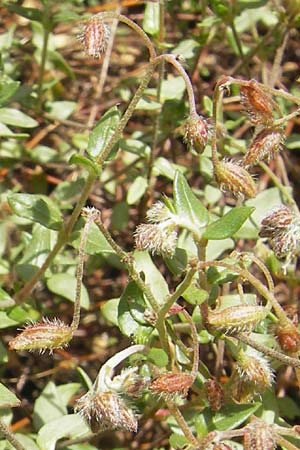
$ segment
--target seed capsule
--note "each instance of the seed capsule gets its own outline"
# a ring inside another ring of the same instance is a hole
[[[244,82],[241,86],[240,90],[241,96],[241,102],[252,124],[257,125],[268,125],[272,124],[273,120],[273,111],[275,103],[271,96],[270,96],[265,92],[262,89],[255,80],[250,80],[248,83]]]
[[[282,146],[283,138],[283,134],[281,129],[275,128],[265,128],[255,135],[255,136],[251,143],[249,148],[243,160],[243,167],[251,167],[261,161],[273,159],[279,152]]]
[[[104,23],[100,15],[95,15],[90,18],[86,23],[81,34],[78,37],[78,38],[82,45],[84,51],[87,55],[96,59],[101,57],[106,50],[110,34],[110,28]]]
[[[273,450],[276,448],[276,444],[272,427],[262,420],[256,418],[246,427],[244,437],[244,450]]]
[[[207,321],[208,325],[215,328],[219,331],[230,333],[245,331],[250,331],[262,320],[266,317],[268,311],[265,307],[256,305],[236,305],[238,306],[233,306],[219,310],[209,311]]]
[[[199,117],[188,119],[184,126],[185,132],[184,136],[184,140],[187,144],[189,149],[194,150],[199,154],[203,152],[208,140],[208,124],[206,120],[202,117],[198,116]]]
[[[239,165],[229,161],[225,162],[221,161],[215,166],[214,171],[216,179],[222,190],[231,192],[237,196],[243,196],[251,198],[256,196],[256,187],[253,179],[249,173],[245,169]]]
[[[221,385],[216,381],[212,379],[208,379],[205,384],[205,389],[206,393],[210,406],[213,411],[217,411],[221,408],[223,401],[224,394]]]
[[[158,377],[151,383],[150,388],[152,392],[161,396],[169,398],[178,394],[182,397],[186,397],[189,389],[193,382],[193,377],[187,373],[183,373],[167,372],[162,374]]]

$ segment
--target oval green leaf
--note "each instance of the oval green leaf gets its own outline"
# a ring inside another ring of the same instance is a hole
[[[75,276],[73,276],[67,273],[60,273],[54,275],[47,280],[47,286],[50,291],[62,297],[74,302],[75,298],[76,286],[76,280]],[[88,293],[84,285],[82,283],[81,290],[81,307],[85,309],[89,309],[89,298]]]
[[[87,151],[90,156],[94,159],[98,159],[106,146],[110,139],[113,135],[119,123],[120,119],[120,113],[117,107],[115,106],[111,108],[104,114],[90,134],[89,139]]]
[[[220,219],[208,225],[205,231],[202,236],[206,239],[211,240],[220,240],[228,238],[233,236],[237,232],[252,213],[256,209],[253,207],[246,207],[242,206],[240,207],[236,207],[231,210]]]
[[[174,183],[173,187],[175,206],[177,215],[185,220],[190,222],[192,227],[202,228],[207,224],[209,215],[207,210],[201,203],[197,198],[188,184],[184,176],[181,172],[177,171],[175,175]]]
[[[56,230],[60,229],[62,225],[62,218],[61,213],[59,209],[56,205],[49,197],[43,195],[29,194],[25,194],[20,193],[16,194],[12,194],[8,199],[8,203],[15,214],[23,218],[29,219],[33,222],[37,222],[48,228]]]
[[[0,122],[3,122],[4,124],[11,125],[23,128],[33,128],[37,126],[38,126],[38,122],[22,112],[16,109],[12,108],[0,108]]]
[[[144,15],[143,24],[143,28],[145,32],[153,36],[158,34],[158,33],[160,29],[160,7],[159,2],[147,2],[146,5]]]
[[[20,406],[20,400],[16,397],[14,393],[12,392],[1,383],[0,384],[0,409],[3,409]]]

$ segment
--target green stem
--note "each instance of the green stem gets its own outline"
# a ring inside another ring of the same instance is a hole
[[[193,378],[194,381],[197,375],[199,364],[199,346],[198,335],[197,330],[192,318],[188,312],[184,309],[182,313],[189,324],[191,329],[192,334],[193,348],[193,356],[194,354],[192,368],[190,373]]]
[[[199,444],[198,440],[195,437],[191,431],[183,416],[178,408],[175,404],[168,402],[166,402],[169,410],[177,422],[178,424],[185,436],[194,447],[198,448]]]
[[[275,439],[277,444],[279,444],[281,447],[286,449],[287,450],[299,450],[299,447],[297,447],[293,444],[281,436],[277,435],[276,435]]]
[[[48,45],[50,33],[49,14],[49,10],[47,2],[44,7],[43,16],[43,44],[41,56],[41,62],[39,67],[39,71],[37,83],[38,87],[37,88],[37,104],[38,110],[41,110],[42,106],[43,83],[46,61],[47,57]]]
[[[250,78],[250,73],[249,69],[248,60],[246,59],[245,58],[243,51],[241,42],[237,31],[234,22],[234,18],[230,24],[230,25],[233,35],[235,41],[240,55],[242,61],[242,65],[245,67],[246,73],[248,78]]]
[[[132,255],[124,251],[114,240],[109,232],[104,225],[99,214],[99,215],[95,221],[95,223],[99,228],[101,232],[104,236],[108,242],[118,255],[123,263],[124,263],[128,271],[131,278],[145,294],[151,306],[156,313],[158,312],[160,308],[158,303],[147,284],[143,280],[140,275],[137,271],[135,267],[135,263]]]
[[[0,419],[0,432],[13,447],[17,450],[25,450],[25,449],[21,443],[15,438],[14,434],[10,431],[8,426],[6,425],[2,419]]]

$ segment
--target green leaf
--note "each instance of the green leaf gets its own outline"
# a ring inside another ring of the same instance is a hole
[[[147,355],[149,360],[153,362],[157,367],[162,368],[166,367],[168,363],[168,356],[165,352],[164,350],[157,348],[151,348]]]
[[[5,5],[9,11],[10,11],[28,19],[40,22],[44,21],[43,20],[43,16],[42,11],[36,8],[17,6],[19,5],[14,5],[6,1]]]
[[[43,195],[29,194],[25,194],[19,193],[17,194],[13,194],[9,196],[8,201],[9,204],[14,213],[23,218],[39,223],[47,228],[58,230],[62,227],[62,218],[61,213],[59,209],[56,205],[49,197]]]
[[[118,202],[114,204],[112,211],[111,220],[111,224],[113,228],[120,231],[124,230],[128,227],[129,213],[129,205],[125,202]]]
[[[7,102],[14,94],[17,90],[21,82],[12,80],[8,77],[3,75],[1,76],[0,77],[0,106],[1,106]]]
[[[101,118],[98,122],[95,127],[90,134],[89,139],[87,151],[90,156],[94,159],[98,159],[106,146],[110,139],[113,135],[119,123],[120,119],[120,113],[117,107],[115,106],[107,111]]]
[[[106,301],[102,307],[101,305],[101,312],[104,318],[108,321],[117,326],[118,326],[118,311],[120,299],[118,298],[114,298],[116,299],[111,299]]]
[[[75,76],[73,71],[71,67],[63,57],[61,54],[54,50],[50,50],[49,52],[48,50],[48,58],[54,63],[57,68],[61,70],[68,76],[73,80],[75,79]],[[75,101],[75,105],[77,105],[76,103]]]
[[[187,302],[193,305],[199,305],[206,301],[208,297],[208,294],[206,290],[198,288],[194,285],[190,285],[184,292],[182,296]]]
[[[208,225],[202,237],[209,240],[220,240],[228,238],[233,236],[237,232],[252,213],[255,209],[254,207],[250,207],[240,206],[232,209],[221,218],[212,223]]]
[[[100,231],[96,224],[92,223],[90,227],[86,244],[85,249],[86,254],[90,255],[99,254],[115,254],[115,252],[103,235]],[[81,237],[81,232],[75,231],[72,236],[74,238],[71,243],[74,248],[79,249]]]
[[[254,403],[250,404],[230,404],[232,405],[222,407],[219,411],[218,410],[213,418],[214,424],[217,430],[223,431],[226,430],[234,429],[238,427],[244,422],[253,414],[254,414],[261,405],[260,403]]]
[[[20,406],[20,400],[16,397],[14,393],[12,392],[1,383],[0,384],[0,409],[3,409]]]
[[[196,197],[191,189],[188,184],[184,176],[181,172],[177,171],[175,175],[174,183],[173,187],[174,197],[176,212],[180,219],[189,226],[189,223],[192,228],[203,228],[207,224],[209,216],[207,210]]]
[[[4,124],[11,125],[23,128],[33,128],[37,126],[38,126],[38,122],[22,112],[16,109],[12,108],[0,108],[0,122],[3,122]]]
[[[64,416],[67,414],[67,410],[66,406],[62,401],[61,395],[56,386],[51,380],[45,387],[39,396],[36,400],[34,405],[33,420],[35,429],[38,430],[45,424],[53,420]]]
[[[58,418],[46,424],[40,429],[38,434],[37,443],[41,449],[46,450],[55,450],[56,442],[60,439],[67,436],[74,438],[85,434],[91,431],[79,414],[70,414],[65,416]]]
[[[76,277],[73,276],[67,273],[60,273],[54,275],[47,280],[47,286],[50,291],[62,297],[74,302],[75,298],[76,286]],[[81,292],[81,307],[85,309],[89,309],[89,298],[88,293],[84,285],[82,283]]]
[[[99,175],[100,171],[100,169],[98,165],[89,159],[79,154],[75,153],[71,156],[71,157],[69,161],[70,164],[78,164],[84,166],[90,171],[94,172],[97,175]]]
[[[23,280],[27,280],[41,267],[55,243],[57,238],[57,233],[54,231],[44,227],[38,223],[34,224],[32,238],[29,243],[25,248],[24,254],[21,259],[18,263],[16,267],[17,273]]]
[[[14,306],[15,304],[15,302],[13,298],[5,291],[1,288],[0,289],[0,309],[4,308],[8,308]]]
[[[48,115],[55,119],[60,120],[64,120],[70,117],[75,110],[77,106],[77,103],[72,101],[54,101],[52,102],[47,102],[46,108],[47,108]]]
[[[160,7],[159,2],[150,2],[148,1],[145,8],[143,22],[143,27],[144,31],[152,36],[153,36],[157,35],[160,29]]]
[[[141,176],[138,176],[131,185],[128,190],[127,195],[127,203],[130,205],[136,204],[144,194],[147,188],[148,184],[147,179]]]
[[[146,305],[144,300],[143,293],[135,283],[136,282],[130,281],[128,284],[122,294],[118,306],[118,324],[121,331],[125,336],[131,337],[135,336],[140,335],[145,331],[148,335],[150,331],[151,333],[152,328],[148,327],[146,329],[146,323],[144,318],[144,314],[146,309]]]

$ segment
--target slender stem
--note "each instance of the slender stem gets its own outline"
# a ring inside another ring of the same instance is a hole
[[[69,220],[64,229],[60,231],[57,241],[53,248],[42,265],[38,270],[32,277],[15,296],[15,301],[18,303],[22,303],[27,297],[37,282],[39,280],[50,265],[62,247],[67,243],[73,228],[77,220],[83,206],[88,196],[96,175],[90,172],[80,198],[76,206],[71,215]]]
[[[245,254],[246,259],[249,258],[256,264],[263,273],[267,281],[269,291],[273,293],[274,291],[274,284],[273,280],[269,271],[263,262],[258,258],[254,255],[249,253]]]
[[[104,20],[107,19],[117,19],[117,20],[126,24],[131,28],[137,32],[141,38],[143,42],[147,47],[149,51],[150,57],[150,61],[154,59],[156,56],[156,52],[151,40],[149,38],[146,33],[142,30],[142,28],[130,19],[123,15],[116,12],[110,11],[105,11],[107,12],[102,12],[98,14],[100,18]]]
[[[118,255],[126,267],[132,280],[136,283],[145,294],[151,306],[156,313],[159,311],[160,307],[156,299],[147,285],[143,280],[138,272],[137,273],[132,255],[124,251],[114,240],[102,222],[100,212],[95,220],[95,224],[97,225],[104,236],[108,242]]]
[[[89,209],[85,208],[81,213],[88,218],[83,229],[81,236],[80,244],[79,249],[79,261],[77,265],[76,274],[76,288],[74,306],[73,320],[70,326],[73,332],[77,329],[79,324],[80,318],[80,314],[81,294],[83,273],[85,254],[85,249],[89,231],[91,226],[98,214],[98,210],[94,208]]]
[[[267,84],[271,87],[274,87],[275,84],[280,75],[281,65],[284,53],[287,43],[289,35],[289,30],[285,29],[283,33],[283,38],[282,43],[278,49],[277,47],[277,49],[273,64],[269,79],[269,83]]]
[[[235,335],[237,339],[254,348],[260,352],[274,359],[276,359],[282,362],[286,365],[291,366],[296,368],[300,368],[300,360],[295,358],[290,357],[280,352],[265,346],[249,336],[248,334],[244,333],[239,333]]]
[[[179,73],[183,78],[185,82],[188,96],[190,113],[190,117],[192,118],[196,116],[197,118],[198,116],[196,108],[195,98],[191,81],[187,73],[179,62],[174,55],[170,54],[165,54],[160,56],[165,59],[165,60],[174,66]]]
[[[13,433],[9,430],[9,428],[0,417],[0,432],[13,447],[17,450],[26,450],[23,446],[16,438]]]
[[[43,82],[44,75],[47,55],[48,45],[50,32],[49,25],[48,23],[43,23],[43,44],[41,56],[41,62],[39,67],[39,71],[37,83],[38,87],[37,88],[37,106],[39,110],[41,110],[42,104]],[[46,18],[46,22],[48,21],[48,7],[46,6],[45,5],[44,14]]]
[[[198,440],[195,437],[191,431],[183,416],[178,408],[175,404],[168,402],[166,402],[169,410],[177,422],[183,432],[185,436],[190,442],[193,446],[198,448],[199,444]]]
[[[199,345],[197,329],[194,322],[193,322],[192,318],[188,312],[184,309],[182,313],[189,324],[191,329],[192,334],[193,346],[193,356],[194,354],[192,368],[190,373],[193,378],[194,381],[197,375],[199,364]]]
[[[240,38],[235,26],[234,21],[233,19],[230,24],[230,25],[233,35],[235,41],[240,55],[242,61],[242,65],[245,67],[246,73],[248,78],[250,78],[250,73],[249,68],[248,61],[249,60],[245,59],[245,56],[243,52],[242,45]]]
[[[277,434],[275,439],[277,444],[279,444],[281,447],[286,449],[287,450],[299,450],[299,447],[297,447],[293,444],[281,436],[278,435]]]

